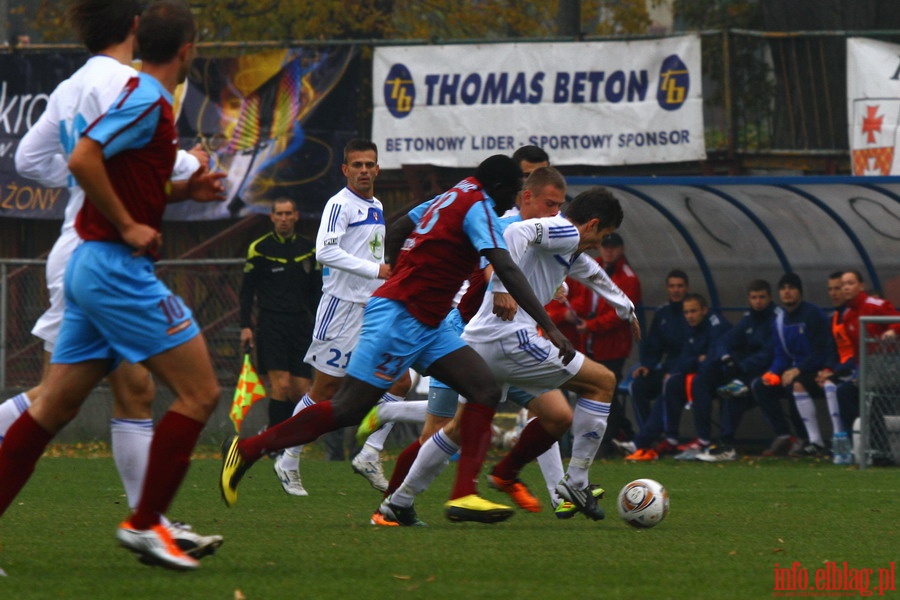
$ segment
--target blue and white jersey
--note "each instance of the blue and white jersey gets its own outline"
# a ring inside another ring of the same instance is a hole
[[[579,251],[580,236],[576,227],[560,214],[552,217],[532,219],[510,223],[505,230],[504,237],[513,260],[522,271],[540,302],[545,305],[551,301],[568,275],[583,282],[615,306],[620,317],[626,320],[633,318],[634,310],[633,304],[621,290],[612,282],[597,262]],[[464,329],[463,340],[475,342],[489,342],[523,330],[533,333],[538,325],[524,310],[518,310],[512,321],[505,321],[493,314],[493,299],[491,293],[486,293],[479,310]],[[495,275],[491,280],[489,292],[507,292],[502,283]]]
[[[326,203],[316,239],[316,258],[323,267],[323,293],[349,302],[366,303],[374,290],[381,286],[382,280],[377,279],[379,267],[384,261],[385,224],[381,202],[376,198],[365,199],[345,187]]]
[[[506,228],[503,235],[512,258],[524,274],[541,304],[548,304],[564,280],[577,253],[580,237],[577,229],[565,218],[558,215],[553,217],[533,219],[510,223]],[[490,288],[483,298],[481,307],[464,329],[463,340],[477,342],[488,342],[523,329],[533,332],[536,328],[536,322],[524,310],[518,310],[512,321],[504,321],[493,314],[493,298],[491,292],[507,292],[502,283],[496,275],[491,278]]]

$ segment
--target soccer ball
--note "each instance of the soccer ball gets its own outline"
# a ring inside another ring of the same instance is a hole
[[[641,528],[649,528],[658,525],[667,515],[669,508],[669,498],[665,487],[655,480],[649,479],[639,479],[629,483],[623,487],[618,496],[617,502],[619,515],[625,522],[634,527]]]

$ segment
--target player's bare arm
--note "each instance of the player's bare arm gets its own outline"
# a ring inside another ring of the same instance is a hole
[[[67,166],[84,191],[87,199],[93,203],[98,209],[117,229],[126,243],[137,250],[136,255],[158,248],[162,242],[161,233],[149,226],[136,222],[126,208],[116,193],[106,171],[102,149],[99,143],[88,137],[82,137],[72,152]]]
[[[391,265],[395,264],[401,248],[405,241],[413,231],[415,227],[415,223],[409,218],[407,214],[402,214],[395,219],[387,229],[385,244],[385,263]]]

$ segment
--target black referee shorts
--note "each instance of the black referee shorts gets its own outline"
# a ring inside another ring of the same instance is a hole
[[[312,378],[312,367],[304,362],[304,358],[311,342],[313,323],[306,315],[300,314],[266,313],[261,311],[258,320],[258,325],[255,337],[258,372],[265,375],[269,370],[290,372],[294,377]]]

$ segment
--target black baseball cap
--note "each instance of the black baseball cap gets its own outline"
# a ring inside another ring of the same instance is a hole
[[[607,235],[602,239],[601,244],[602,247],[608,247],[612,248],[619,247],[623,247],[624,243],[623,238],[617,233],[614,232]]]

